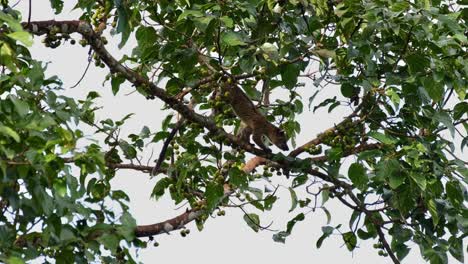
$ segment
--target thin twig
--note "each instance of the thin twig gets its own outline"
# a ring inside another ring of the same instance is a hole
[[[32,0],[29,0],[28,15],[28,20],[27,24],[29,25],[31,21],[32,11]]]
[[[92,61],[92,57],[94,53],[93,54],[92,49],[90,49],[88,53],[88,63],[85,69],[85,70],[80,78],[76,83],[76,84],[70,87],[72,89],[78,86],[84,78],[86,75],[90,66]]]
[[[375,227],[379,237],[379,239],[385,249],[392,260],[395,264],[400,264],[400,262],[393,252],[385,237],[385,235],[382,230],[381,226],[377,224],[374,224]]]
[[[169,135],[166,139],[164,143],[158,158],[156,164],[152,170],[151,172],[151,176],[153,176],[157,174],[160,170],[160,168],[165,158],[168,147],[171,142],[177,133],[184,123],[184,119],[180,119],[175,125]]]

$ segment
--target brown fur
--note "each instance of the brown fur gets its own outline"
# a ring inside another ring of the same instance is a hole
[[[272,151],[263,143],[262,136],[264,135],[268,137],[272,143],[276,145],[279,148],[285,151],[289,149],[287,145],[287,138],[284,132],[279,128],[268,122],[264,115],[259,112],[250,99],[237,85],[233,84],[225,84],[224,90],[222,88],[223,94],[227,96],[227,100],[236,114],[246,126],[240,137],[249,142],[250,135],[253,135],[253,141],[265,151]]]

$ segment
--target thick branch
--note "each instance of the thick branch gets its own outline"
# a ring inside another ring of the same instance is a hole
[[[88,42],[104,63],[109,67],[112,72],[120,74],[137,87],[142,87],[148,95],[157,97],[174,109],[186,119],[192,122],[200,124],[209,130],[212,134],[220,136],[227,139],[233,147],[238,147],[257,156],[270,160],[274,155],[261,150],[231,134],[227,133],[224,129],[217,126],[213,120],[209,118],[196,113],[188,106],[176,98],[169,96],[164,89],[158,87],[147,79],[136,72],[123,66],[105,49],[104,44],[98,34],[94,32],[92,28],[87,22],[79,21],[57,21],[51,20],[49,21],[40,21],[32,22],[28,25],[23,22],[23,26],[29,30],[34,34],[40,35],[48,33],[52,28],[59,29],[64,33],[72,33],[76,32],[81,34]],[[286,169],[292,164],[293,160],[283,159],[276,162]],[[307,147],[306,145],[299,147],[297,151],[290,154],[291,158],[300,153]],[[314,173],[313,175],[326,178],[328,175],[322,175],[318,171],[310,170]]]
[[[151,170],[155,167],[142,165],[135,164],[115,163],[106,163],[106,167],[113,169],[128,169],[140,171],[145,172],[151,172]],[[14,166],[27,165],[31,165],[31,163],[27,161],[4,160],[3,160],[2,161],[4,162],[8,165]],[[70,158],[63,158],[64,162],[67,163],[74,163],[76,159]],[[167,171],[164,169],[159,169],[158,172],[160,173],[164,173]]]
[[[38,35],[47,34],[52,28],[59,29],[61,33],[79,33],[85,38],[92,48],[99,56],[104,63],[108,66],[111,72],[120,74],[127,80],[132,83],[135,87],[140,87],[147,94],[148,98],[152,98],[156,97],[160,99],[183,116],[183,117],[192,122],[200,124],[208,129],[211,133],[227,139],[233,147],[239,147],[253,154],[268,158],[273,155],[257,148],[252,145],[245,142],[233,135],[228,133],[222,128],[218,127],[213,120],[209,118],[196,113],[178,99],[167,94],[165,90],[157,86],[145,77],[119,63],[106,49],[100,36],[93,30],[91,25],[87,22],[74,20],[70,21],[60,21],[51,20],[47,21],[35,21],[28,24],[23,22],[23,26],[33,34]]]
[[[191,209],[178,216],[159,223],[148,225],[140,225],[136,227],[135,234],[138,237],[145,237],[157,235],[163,233],[167,233],[171,231],[179,229],[183,227],[188,223],[194,220],[204,213],[202,210]]]

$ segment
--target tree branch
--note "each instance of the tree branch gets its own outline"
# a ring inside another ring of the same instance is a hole
[[[374,223],[374,225],[378,234],[379,238],[380,241],[387,252],[392,260],[395,264],[400,264],[400,262],[396,256],[395,255],[387,241],[380,225]]]
[[[170,143],[184,123],[184,119],[180,119],[175,125],[175,126],[171,131],[169,135],[166,139],[161,150],[160,154],[154,167],[151,171],[151,175],[153,176],[160,172],[161,170],[161,166],[165,158],[168,147]]]
[[[274,157],[274,154],[266,152],[264,150],[256,148],[252,145],[242,140],[236,136],[226,132],[223,128],[217,126],[212,119],[196,113],[188,106],[174,97],[169,96],[164,89],[158,87],[147,79],[136,72],[127,68],[117,61],[106,49],[100,37],[87,22],[75,20],[69,21],[60,21],[51,20],[47,21],[36,21],[29,24],[23,23],[22,25],[28,30],[37,35],[47,34],[53,28],[61,30],[62,33],[80,33],[88,42],[104,63],[109,67],[112,72],[120,74],[137,87],[141,87],[147,93],[149,98],[157,97],[167,104],[189,121],[200,124],[206,128],[213,134],[227,139],[232,147],[238,147],[257,156],[270,160]],[[293,160],[286,159],[282,159],[276,162],[286,169],[293,163]],[[305,145],[298,148],[299,150],[290,154],[291,158],[303,151],[310,142]],[[311,170],[317,176],[327,178],[328,176],[317,171]],[[353,117],[359,108],[358,108],[348,118]]]
[[[28,24],[23,23],[24,27],[36,35],[46,34],[53,28],[58,29],[63,33],[80,33],[88,42],[92,48],[109,68],[111,72],[120,74],[122,76],[145,93],[148,98],[152,99],[155,97],[159,98],[171,108],[178,112],[183,118],[191,122],[197,123],[205,127],[212,133],[228,140],[231,146],[243,149],[257,156],[252,160],[246,163],[243,170],[248,173],[258,166],[273,158],[274,155],[257,148],[241,140],[234,135],[228,133],[222,128],[217,126],[212,119],[196,113],[180,100],[167,94],[165,90],[157,86],[145,77],[119,63],[105,48],[100,35],[93,31],[92,27],[86,22],[80,21],[42,21],[32,22]],[[176,217],[156,224],[138,226],[135,232],[138,237],[156,235],[161,233],[179,229],[206,212],[202,210],[191,209]],[[309,168],[305,172],[348,190],[352,190],[352,185],[329,176],[315,169]],[[315,139],[298,148],[288,155],[293,158],[303,152],[310,145],[320,143],[330,130],[335,133],[336,126],[321,134]],[[284,168],[288,168],[301,159],[283,159],[274,161]],[[152,167],[144,168],[136,165],[128,166],[120,165],[120,168],[130,168],[134,169],[138,168],[151,171]],[[234,191],[229,188],[225,188],[226,197]],[[355,116],[357,109],[354,113],[345,119],[343,122]],[[351,197],[352,193],[348,192]]]
[[[115,163],[106,163],[106,167],[113,169],[128,169],[145,172],[150,172],[152,171],[154,167],[152,166],[139,165],[135,164]],[[31,163],[27,161],[4,160],[3,160],[0,160],[4,162],[8,165],[14,166],[27,165],[31,165]],[[66,163],[74,163],[76,160],[72,158],[62,158],[65,164]],[[167,171],[164,169],[159,168],[158,173],[164,173]]]
[[[178,216],[159,223],[148,225],[140,225],[136,227],[135,234],[138,237],[145,237],[157,235],[163,233],[168,233],[171,231],[179,229],[184,227],[188,223],[194,220],[203,214],[203,210],[199,210],[191,209]]]
[[[383,144],[379,143],[374,143],[370,144],[363,144],[359,145],[354,148],[350,150],[348,150],[343,153],[343,157],[347,157],[347,156],[355,154],[368,150],[378,149],[382,148]],[[318,156],[316,157],[312,157],[311,160],[316,162],[320,161],[322,162],[327,160],[329,158],[326,156]]]
[[[175,217],[155,224],[145,225],[140,225],[136,227],[135,234],[138,237],[143,237],[154,236],[163,233],[167,233],[171,231],[183,228],[186,225],[205,213],[204,209],[190,209],[179,215]],[[259,157],[254,157],[245,163],[242,170],[246,173],[250,173],[257,167],[266,163],[266,159]],[[234,191],[227,186],[225,186],[224,195],[227,196],[231,194]]]
[[[160,99],[170,107],[176,111],[189,121],[200,124],[206,128],[212,133],[228,140],[231,146],[241,148],[248,152],[258,156],[262,156],[270,159],[273,155],[241,140],[237,137],[227,132],[222,128],[217,126],[212,119],[196,113],[186,105],[175,97],[168,95],[165,90],[157,86],[145,77],[119,63],[106,49],[100,35],[95,32],[90,24],[84,21],[75,20],[67,21],[61,21],[49,20],[47,21],[35,21],[28,24],[22,23],[23,27],[28,30],[33,34],[38,35],[46,34],[53,28],[62,33],[79,33],[85,38],[92,48],[99,56],[104,63],[108,66],[111,72],[120,74],[136,87],[140,87],[146,94],[149,99],[156,97]]]
[[[356,109],[351,115],[347,116],[344,120],[330,128],[327,129],[321,133],[317,135],[317,137],[302,145],[294,150],[290,152],[289,157],[296,157],[305,151],[309,147],[314,145],[318,145],[328,136],[335,133],[337,129],[337,127],[339,127],[350,121],[352,117],[356,116],[358,109]],[[353,125],[358,124],[362,121],[360,120],[356,120],[358,121],[353,121]]]

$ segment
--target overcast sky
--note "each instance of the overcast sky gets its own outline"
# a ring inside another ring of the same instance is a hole
[[[286,244],[275,243],[272,239],[273,232],[265,231],[256,234],[247,226],[242,218],[243,214],[239,209],[226,210],[226,216],[209,219],[202,232],[198,232],[192,222],[187,226],[192,232],[185,238],[181,237],[178,231],[169,235],[165,234],[154,237],[161,245],[156,248],[151,246],[138,252],[138,260],[144,263],[168,262],[175,263],[217,263],[229,264],[240,263],[319,263],[376,264],[391,263],[389,258],[380,257],[372,246],[376,241],[359,241],[358,248],[352,253],[347,250],[340,236],[335,236],[326,240],[320,249],[316,248],[315,243],[322,233],[320,228],[326,224],[326,216],[320,211],[308,214],[305,221],[298,223],[292,235],[287,238]],[[126,95],[134,90],[129,85],[125,86],[116,97],[112,96],[109,86],[101,86],[108,69],[95,68],[93,63],[84,79],[77,88],[67,89],[78,81],[87,64],[88,48],[83,48],[79,45],[65,45],[55,49],[47,49],[42,46],[40,39],[36,37],[32,52],[35,59],[49,62],[48,74],[59,76],[63,81],[66,95],[80,98],[84,98],[89,91],[96,90],[104,97],[101,101],[103,108],[97,115],[101,120],[107,118],[121,118],[130,112],[136,113],[125,126],[124,134],[129,132],[138,133],[145,124],[153,131],[158,129],[164,114],[160,109],[162,105],[159,100],[148,101],[137,93]],[[156,202],[150,199],[150,194],[158,177],[150,180],[148,175],[131,171],[120,171],[113,182],[113,188],[125,190],[131,198],[131,212],[139,224],[150,224],[162,221],[182,213],[185,207],[175,212],[176,207],[167,196]],[[340,120],[346,109],[340,109],[330,115],[324,110],[314,114],[307,113],[301,117],[302,133],[297,140],[299,145]],[[289,192],[284,188],[280,190],[281,196],[272,213],[260,214],[262,223],[267,224],[273,221],[272,229],[284,230],[286,223],[295,215],[287,213],[290,206]],[[67,1],[64,13],[58,16],[53,15],[48,0],[34,0],[33,5],[32,20],[50,20],[77,19],[80,13],[68,11],[75,1]],[[339,204],[330,201],[326,204],[332,215],[332,225],[342,224],[347,228],[350,212]],[[124,53],[129,53],[136,42],[130,41],[122,51],[116,48],[115,41],[111,41],[107,48],[118,58]],[[419,250],[416,246],[403,263],[421,263],[422,259],[419,255]],[[311,95],[315,88],[310,82],[303,88],[306,95]],[[330,87],[321,97],[340,92],[336,87]],[[22,0],[19,5],[20,10],[27,10],[28,1]],[[289,186],[288,181],[279,178],[277,183]],[[149,149],[145,153],[156,152],[155,157],[159,152],[159,148]],[[304,96],[304,101],[308,102],[308,96]],[[23,13],[26,18],[28,13]]]

